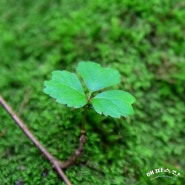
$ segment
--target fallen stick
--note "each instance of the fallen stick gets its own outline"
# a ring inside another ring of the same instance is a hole
[[[64,181],[66,184],[67,185],[72,185],[71,183],[61,168],[62,164],[60,161],[59,161],[54,157],[41,145],[37,139],[31,132],[23,122],[14,112],[11,108],[2,97],[0,94],[0,102],[5,109],[9,114],[15,122],[22,130],[27,136],[43,154],[49,161],[55,169],[59,175]]]

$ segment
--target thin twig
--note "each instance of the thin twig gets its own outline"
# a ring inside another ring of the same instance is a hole
[[[82,153],[84,149],[84,145],[87,139],[85,129],[86,117],[88,104],[84,107],[84,111],[83,116],[81,129],[79,141],[79,145],[78,147],[73,154],[66,162],[62,163],[60,167],[63,169],[64,169],[73,164],[76,160]]]
[[[11,108],[1,96],[0,97],[0,102],[2,105],[13,119],[16,123],[22,130],[27,136],[36,146],[50,162],[53,166],[59,175],[64,181],[66,184],[67,185],[72,185],[71,183],[63,171],[60,167],[62,166],[62,163],[53,157],[39,142],[36,138],[29,130],[27,127],[14,112]]]
[[[81,136],[80,134],[79,144],[78,148],[77,148],[72,156],[64,163],[60,163],[60,167],[63,169],[67,168],[69,166],[75,162],[77,158],[81,155],[84,149],[84,145],[86,140],[85,130],[81,130]]]
[[[19,110],[17,114],[20,116],[25,108],[26,105],[29,99],[30,94],[31,90],[29,89],[27,89],[26,93],[24,95],[23,99],[19,108]]]

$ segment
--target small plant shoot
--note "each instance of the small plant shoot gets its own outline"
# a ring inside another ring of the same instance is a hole
[[[129,93],[125,91],[121,90],[109,90],[101,91],[105,88],[118,84],[121,80],[121,76],[117,70],[110,68],[104,68],[100,65],[96,63],[92,62],[80,62],[76,69],[77,74],[66,71],[65,70],[61,71],[52,71],[52,79],[48,81],[45,81],[44,86],[44,92],[56,100],[58,103],[65,104],[69,107],[77,108],[86,107],[91,105],[97,113],[101,114],[115,118],[119,118],[122,116],[126,117],[134,113],[132,105],[135,101],[135,98]],[[86,89],[90,92],[85,93],[82,83],[78,77],[79,75],[86,86]],[[99,89],[101,92],[98,93]]]
[[[76,69],[77,74],[69,72],[65,70],[61,71],[56,71],[52,72],[52,79],[44,82],[44,92],[53,98],[58,102],[74,108],[83,108],[83,116],[81,129],[80,134],[79,145],[72,156],[61,166],[63,169],[74,163],[75,160],[80,156],[83,151],[86,138],[85,130],[86,118],[86,113],[89,106],[93,107],[96,112],[100,114],[114,118],[119,118],[122,116],[126,117],[134,113],[132,106],[136,99],[129,93],[125,91],[119,90],[103,90],[117,84],[121,81],[121,76],[117,70],[110,68],[104,68],[100,65],[96,63],[88,61],[89,62],[80,62]]]

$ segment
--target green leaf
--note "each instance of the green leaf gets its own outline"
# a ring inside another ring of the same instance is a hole
[[[56,99],[56,101],[62,104],[67,104],[67,106],[77,108],[84,106],[87,102],[87,99],[82,88],[82,86],[79,80],[75,74],[67,71],[55,71],[53,72],[52,73],[52,79],[49,81],[45,81],[44,86],[45,84],[44,92],[52,97]]]
[[[104,68],[99,65],[99,64],[92,62],[81,62],[78,64],[77,71],[80,74],[88,88],[91,92],[93,92],[119,83],[121,77],[118,71],[114,69],[108,68]]]
[[[96,95],[91,101],[93,106],[96,112],[100,113],[98,114],[103,114],[106,116],[108,115],[115,118],[120,118],[121,116],[125,116],[132,115],[134,112],[131,104],[134,103],[135,99],[132,95],[127,92],[119,90],[109,90]]]

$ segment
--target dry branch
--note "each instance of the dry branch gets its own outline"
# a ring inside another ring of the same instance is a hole
[[[39,142],[35,136],[34,136],[23,122],[14,112],[11,108],[2,97],[1,95],[0,98],[0,102],[5,109],[9,114],[15,122],[22,130],[27,136],[36,146],[50,162],[55,169],[59,175],[64,181],[67,185],[72,185],[71,183],[61,168],[62,164],[62,163],[53,157]]]

